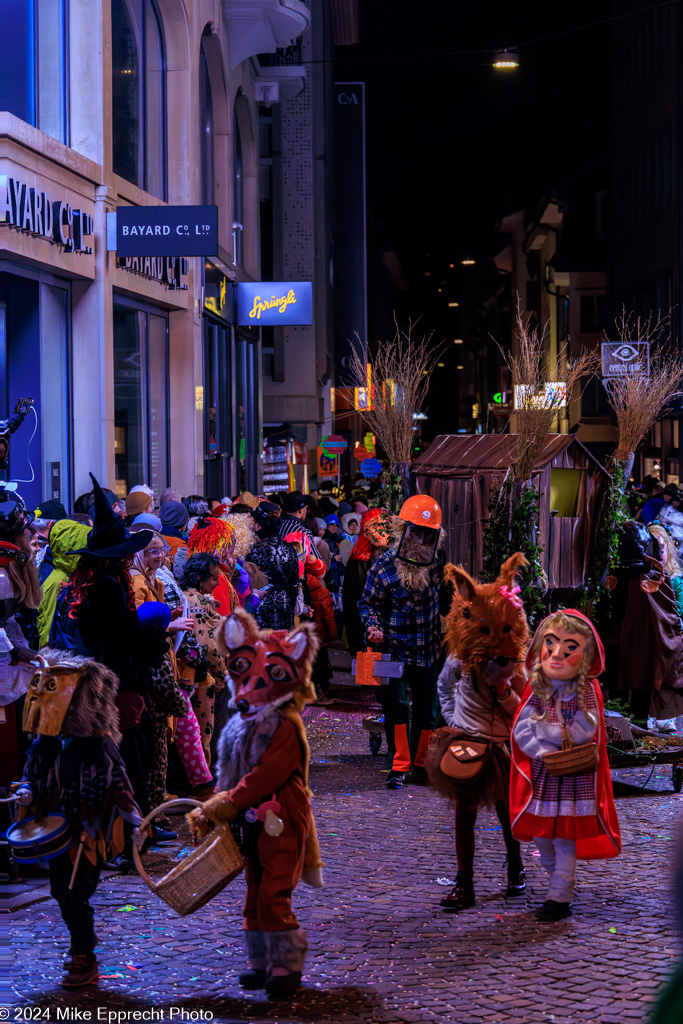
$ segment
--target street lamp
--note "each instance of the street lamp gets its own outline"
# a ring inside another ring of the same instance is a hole
[[[517,53],[513,50],[509,51],[506,49],[493,55],[492,68],[499,70],[509,70],[519,68],[519,59]]]
[[[461,260],[461,265],[466,266],[471,266],[476,265],[476,260],[468,256]]]

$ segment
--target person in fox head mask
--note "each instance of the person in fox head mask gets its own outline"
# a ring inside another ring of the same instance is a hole
[[[438,711],[437,680],[442,659],[441,649],[440,596],[443,579],[443,558],[440,549],[444,536],[441,526],[441,509],[434,499],[424,495],[417,495],[405,500],[394,526],[391,548],[377,559],[369,570],[359,608],[367,642],[378,647],[387,646],[392,659],[404,663],[403,675],[381,687],[380,696],[384,712],[390,769],[385,784],[390,789],[401,788],[407,771],[413,768],[407,781],[424,785],[428,783],[425,766],[431,733],[436,724]]]

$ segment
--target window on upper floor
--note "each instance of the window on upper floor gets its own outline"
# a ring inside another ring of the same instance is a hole
[[[0,24],[2,24],[3,54],[0,64],[0,109],[8,111],[63,143],[68,144],[68,34],[67,30],[68,0],[0,0]]]
[[[112,89],[113,111],[113,170],[122,177],[159,198],[166,199],[166,110],[164,45],[160,18],[154,0],[112,0]]]
[[[214,140],[214,126],[213,105],[210,78],[204,41],[202,40],[200,52],[199,82],[200,92],[200,134],[201,180],[201,202],[206,205],[213,205],[215,201]]]

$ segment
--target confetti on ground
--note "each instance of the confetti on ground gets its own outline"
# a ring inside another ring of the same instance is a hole
[[[127,904],[119,908],[117,908],[118,912],[130,912],[138,909],[136,905]]]
[[[617,929],[614,927],[610,927],[609,929],[609,933],[613,934],[617,934]]]

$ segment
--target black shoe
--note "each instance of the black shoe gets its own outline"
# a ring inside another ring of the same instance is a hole
[[[422,786],[429,786],[429,781],[426,770],[422,767],[413,767],[412,769],[405,779],[405,783]]]
[[[238,975],[238,982],[241,987],[247,990],[257,990],[266,988],[267,974],[266,970],[253,969],[249,969],[242,972]]]
[[[97,958],[92,954],[77,954],[73,956],[72,960],[60,982],[61,987],[68,988],[74,988],[83,987],[97,982],[99,976]]]
[[[560,902],[548,899],[544,903],[535,913],[537,920],[548,922],[555,922],[572,916],[571,903],[565,902]]]
[[[399,772],[392,770],[390,770],[387,775],[385,781],[385,787],[388,789],[397,789],[402,788],[405,780],[405,776],[403,772]]]
[[[177,832],[165,829],[157,825],[153,825],[152,828],[153,838],[155,842],[164,842],[177,839]]]
[[[72,964],[74,955],[71,947],[70,947],[64,959],[63,963],[65,968],[69,968]],[[93,944],[96,948],[99,944],[99,940],[97,935],[93,933]]]
[[[276,976],[270,975],[265,984],[265,990],[267,995],[275,998],[284,998],[295,994],[299,989],[301,985],[301,972],[292,972],[283,976]]]
[[[507,875],[507,881],[506,898],[513,898],[522,895],[526,889],[526,872],[522,867],[515,869],[508,868]]]
[[[442,898],[440,902],[441,908],[448,912],[457,912],[475,905],[475,895],[472,879],[467,877],[464,872],[459,872],[456,876],[456,883],[451,892]]]

